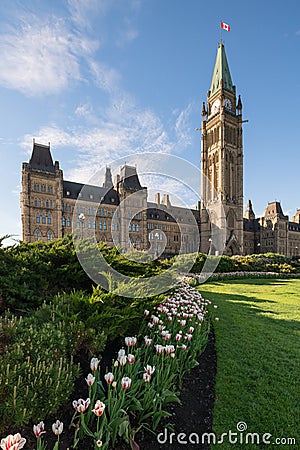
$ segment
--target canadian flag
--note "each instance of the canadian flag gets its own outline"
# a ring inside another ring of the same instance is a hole
[[[230,25],[227,24],[221,21],[220,24],[221,24],[221,28],[229,32],[230,32]]]

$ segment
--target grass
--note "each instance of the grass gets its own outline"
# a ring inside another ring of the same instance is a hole
[[[211,448],[233,449],[258,449],[271,448],[261,441],[263,433],[271,433],[270,443],[275,443],[275,438],[295,438],[297,443],[289,446],[283,439],[276,448],[300,449],[299,428],[299,410],[300,398],[299,394],[300,358],[300,279],[273,280],[267,279],[248,279],[204,284],[199,288],[203,296],[213,301],[218,307],[216,315],[221,319],[215,323],[217,362],[217,370],[215,391],[214,430],[218,436],[229,431],[237,432],[237,423],[242,421],[247,424],[247,431],[243,433],[243,443],[230,444],[227,436],[222,444],[216,444]],[[244,444],[246,433],[260,433],[260,444]]]

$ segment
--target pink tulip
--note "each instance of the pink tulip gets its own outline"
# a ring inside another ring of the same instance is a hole
[[[97,400],[93,410],[92,410],[97,417],[99,417],[103,415],[105,408],[105,404],[99,400]]]
[[[26,442],[26,439],[21,437],[20,433],[18,433],[14,435],[9,435],[5,438],[1,439],[0,447],[4,450],[18,450],[23,448]]]
[[[147,310],[144,311],[144,316],[148,316],[149,315],[149,311]]]
[[[150,346],[152,343],[152,339],[151,339],[146,336],[145,337],[145,344],[146,346]]]

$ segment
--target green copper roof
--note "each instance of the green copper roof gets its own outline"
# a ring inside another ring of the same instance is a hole
[[[221,43],[219,43],[216,60],[212,80],[210,90],[211,94],[217,91],[221,86],[221,79],[223,82],[223,87],[229,91],[234,92],[233,85],[230,73],[226,55],[224,45]]]

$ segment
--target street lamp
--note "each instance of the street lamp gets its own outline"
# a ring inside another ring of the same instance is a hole
[[[84,226],[85,216],[83,213],[80,213],[79,217],[78,215],[78,218],[81,223],[81,237],[83,240],[83,230]]]

